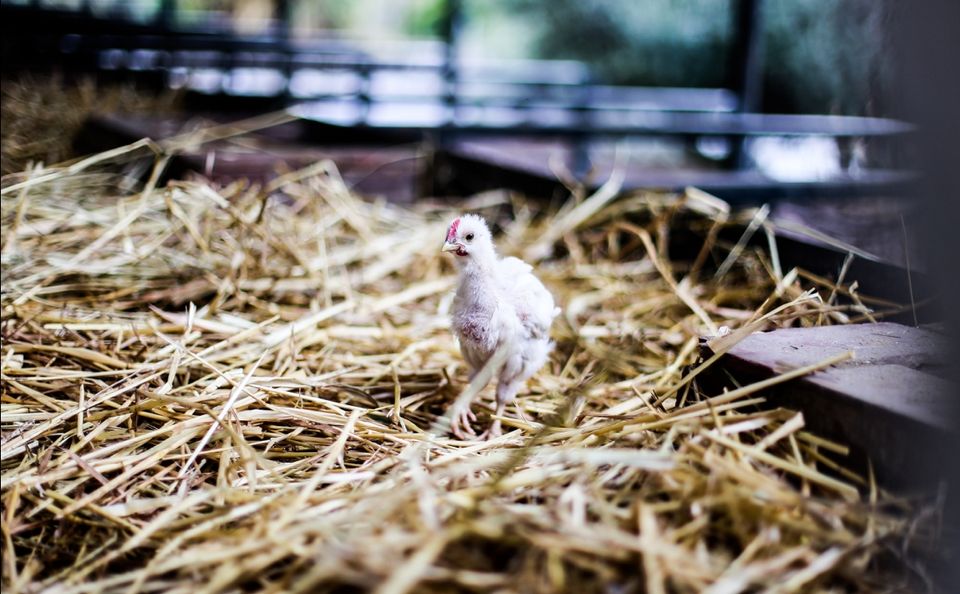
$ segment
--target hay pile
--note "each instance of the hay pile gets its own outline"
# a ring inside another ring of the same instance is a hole
[[[619,197],[615,180],[594,196],[545,213],[499,193],[476,197],[466,206],[497,222],[500,251],[538,260],[537,271],[564,307],[550,364],[529,383],[505,418],[505,436],[489,442],[459,442],[442,431],[444,415],[466,385],[466,370],[447,325],[455,273],[438,250],[453,209],[436,205],[407,209],[360,199],[348,192],[331,162],[283,175],[266,187],[216,187],[201,179],[157,183],[169,153],[202,139],[192,135],[157,146],[147,142],[66,166],[6,177],[3,190],[2,387],[3,588],[5,592],[562,592],[701,592],[863,590],[906,584],[911,573],[896,552],[933,542],[920,510],[841,466],[845,447],[804,432],[802,414],[763,406],[763,388],[837,361],[708,398],[695,379],[712,361],[698,362],[698,336],[736,329],[715,345],[721,350],[746,332],[781,325],[841,322],[865,308],[827,304],[796,271],[781,271],[775,257],[714,241],[727,216],[724,205],[694,192],[680,197],[646,193]],[[669,231],[681,218],[708,238],[696,262],[673,261],[667,252]]]
[[[62,161],[72,156],[75,137],[91,114],[113,113],[120,111],[127,113],[148,113],[154,115],[178,112],[181,100],[180,93],[169,91],[156,95],[144,92],[129,84],[99,82],[89,77],[68,81],[59,75],[20,74],[11,78],[4,77],[0,94],[0,111],[3,123],[0,139],[3,149],[0,159],[0,171],[4,175],[15,173],[28,168],[31,162],[43,161],[48,163]]]

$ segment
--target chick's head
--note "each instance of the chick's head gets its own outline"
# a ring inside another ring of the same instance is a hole
[[[455,219],[449,226],[442,251],[455,253],[457,259],[486,258],[495,256],[491,233],[484,219],[476,215],[468,214]]]

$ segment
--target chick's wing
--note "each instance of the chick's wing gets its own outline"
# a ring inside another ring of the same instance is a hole
[[[500,287],[503,297],[513,308],[526,336],[532,338],[539,338],[547,336],[555,313],[554,301],[550,293],[532,272],[533,267],[517,258],[509,257],[498,261],[498,274]]]

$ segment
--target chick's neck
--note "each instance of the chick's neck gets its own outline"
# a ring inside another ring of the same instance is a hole
[[[493,296],[496,284],[496,254],[491,250],[475,252],[459,261],[459,281],[458,293],[472,301],[479,300]]]

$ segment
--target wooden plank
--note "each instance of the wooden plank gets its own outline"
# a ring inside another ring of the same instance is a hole
[[[890,323],[879,323],[806,328],[793,328],[753,334],[735,345],[720,361],[720,368],[741,383],[756,381],[807,365],[846,351],[853,351],[856,357],[847,363],[789,382],[765,395],[772,404],[795,408],[803,412],[808,427],[813,431],[852,446],[855,458],[870,458],[881,483],[903,487],[936,481],[943,473],[944,456],[956,430],[957,412],[956,388],[947,377],[947,341],[945,336],[933,330]],[[715,372],[705,383],[709,390],[718,390],[725,383],[722,372]],[[709,341],[702,344],[704,355],[712,355]]]
[[[419,197],[424,156],[417,145],[384,146],[360,145],[314,146],[297,142],[297,126],[286,125],[247,136],[243,144],[226,141],[211,142],[195,150],[187,150],[175,156],[167,172],[172,177],[183,177],[188,171],[203,174],[220,183],[227,183],[238,178],[246,178],[258,183],[266,182],[276,176],[280,167],[295,170],[325,159],[333,160],[347,186],[361,195],[385,197],[393,202],[408,203]],[[189,123],[187,119],[105,115],[90,118],[79,135],[77,144],[81,152],[96,152],[144,138],[162,139],[183,132]]]
[[[759,203],[773,199],[790,198],[807,200],[813,197],[849,197],[867,194],[872,196],[903,193],[916,179],[916,174],[910,171],[873,169],[856,174],[841,172],[826,178],[791,181],[775,180],[755,170],[726,170],[697,166],[692,162],[683,166],[667,168],[632,164],[625,174],[624,189],[653,188],[674,191],[693,185],[732,203]],[[557,157],[571,169],[575,162],[574,148],[570,145],[530,138],[518,138],[510,140],[490,139],[457,142],[438,156],[456,169],[456,177],[469,193],[489,189],[496,179],[483,174],[472,175],[487,163],[530,179],[529,186],[546,188],[560,185],[548,162]],[[612,172],[614,165],[612,154],[606,158],[596,155],[591,160],[593,175],[590,190],[598,187]]]

